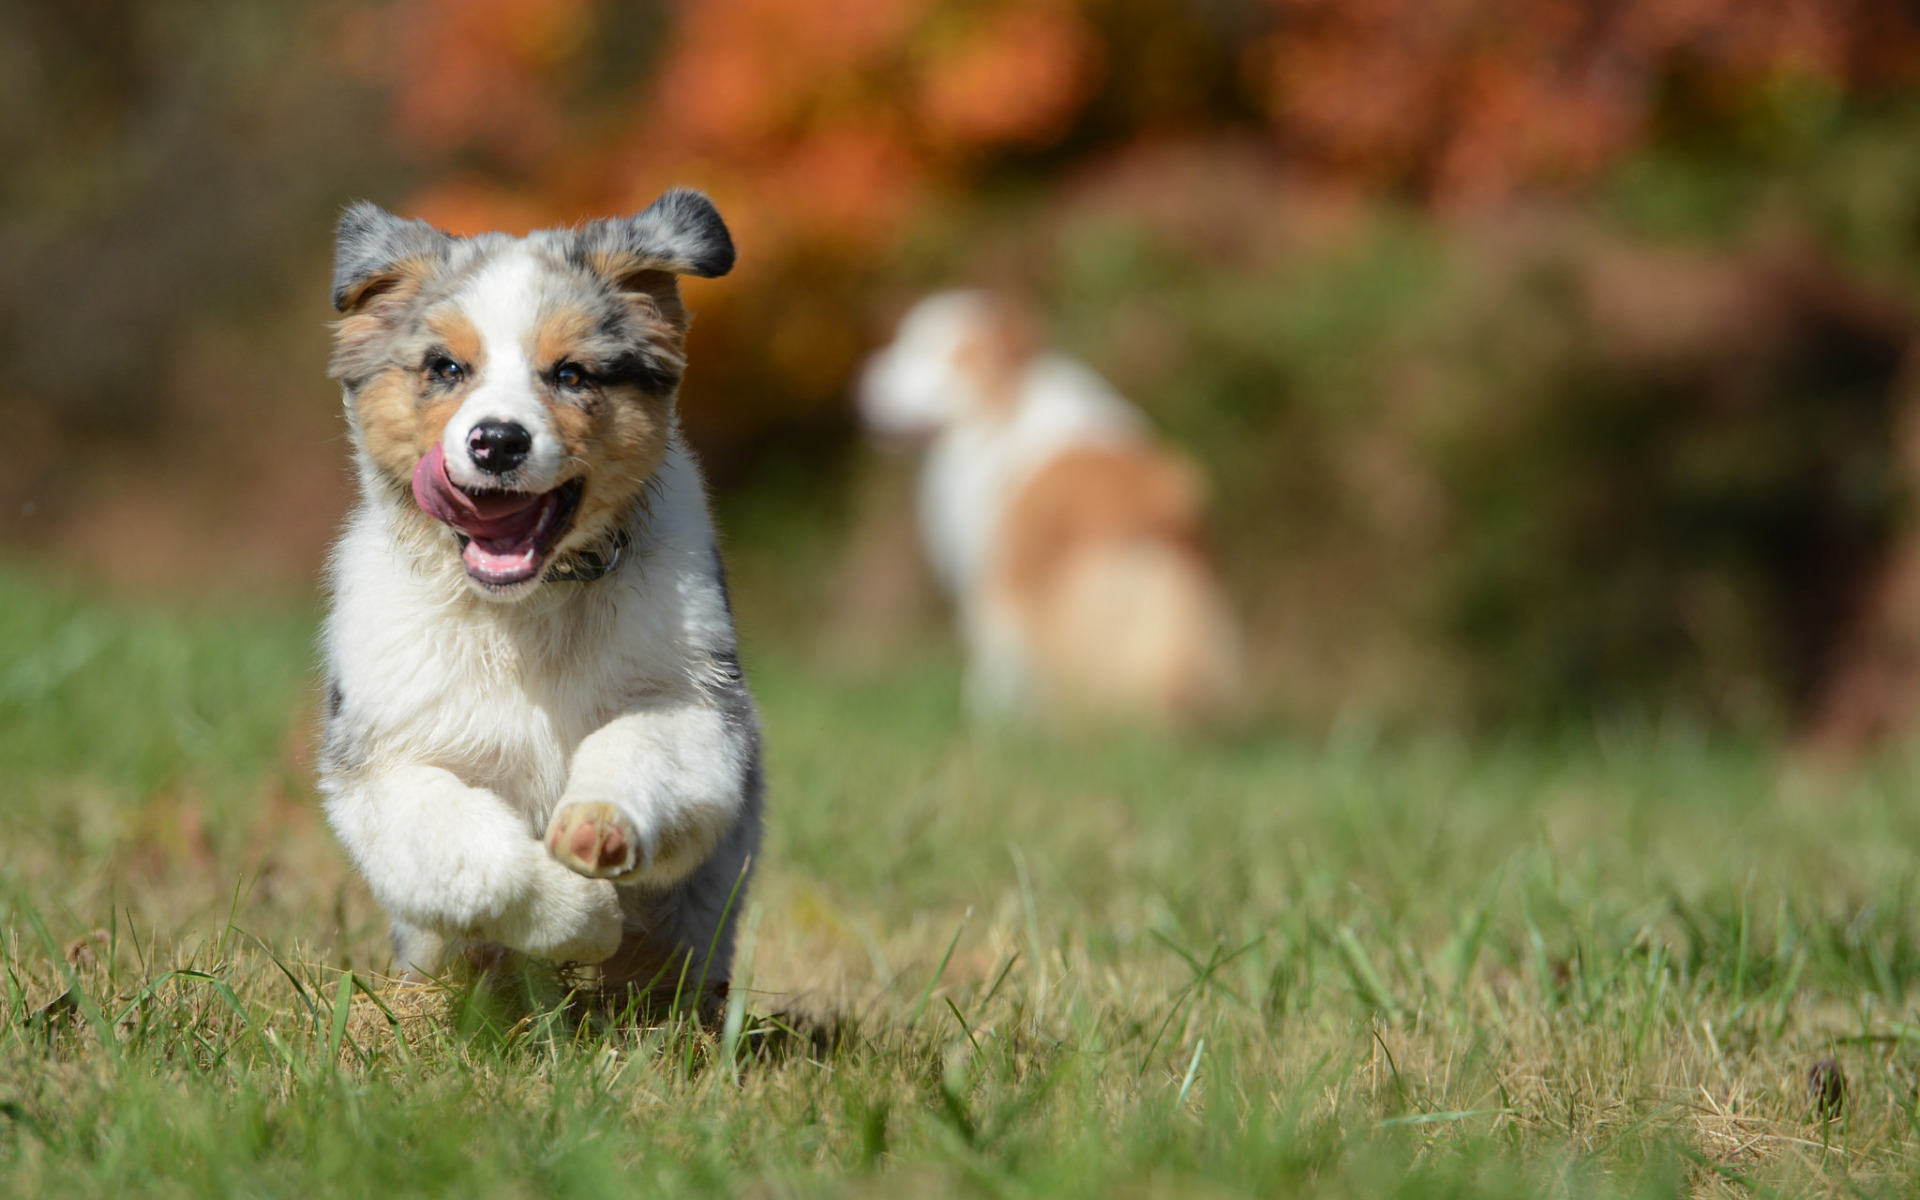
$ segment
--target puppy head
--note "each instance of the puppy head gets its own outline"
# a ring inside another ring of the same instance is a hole
[[[866,366],[859,386],[858,403],[864,423],[876,435],[891,438],[931,437],[959,423],[1002,420],[1018,406],[1022,376],[1035,351],[1032,323],[1017,308],[985,292],[955,291],[936,294],[920,301],[903,318],[893,342],[875,354]]]
[[[472,585],[487,595],[513,599],[534,590],[553,558],[603,541],[634,504],[666,453],[681,374],[688,317],[678,294],[677,275],[725,275],[735,260],[730,236],[714,207],[698,192],[674,189],[637,216],[515,238],[495,233],[462,239],[363,202],[350,207],[339,224],[333,298],[339,312],[331,374],[342,381],[357,447],[374,480],[401,502],[450,527],[449,552],[458,551]]]

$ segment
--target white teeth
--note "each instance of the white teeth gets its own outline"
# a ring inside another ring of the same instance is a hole
[[[462,557],[471,574],[484,583],[500,584],[520,581],[537,572],[540,556],[537,545],[530,545],[523,551],[510,555],[501,555],[488,552],[471,542],[464,550]]]

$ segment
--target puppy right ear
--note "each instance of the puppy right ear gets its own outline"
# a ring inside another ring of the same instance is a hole
[[[727,275],[735,264],[736,250],[726,225],[708,196],[691,188],[671,188],[625,225],[629,250],[655,268],[675,273],[711,278]]]
[[[404,220],[365,200],[351,204],[341,217],[336,234],[336,252],[332,297],[336,310],[349,315],[410,278],[417,278],[445,259],[455,238],[422,220]]]

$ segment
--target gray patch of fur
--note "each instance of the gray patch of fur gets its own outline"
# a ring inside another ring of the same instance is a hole
[[[319,767],[323,776],[352,772],[364,762],[365,754],[353,732],[346,711],[344,692],[338,680],[329,680],[323,724]]]
[[[643,987],[653,982],[676,991],[680,964],[686,964],[685,990],[694,995],[700,982],[730,981],[739,920],[745,907],[746,891],[761,839],[764,784],[757,721],[751,725],[747,770],[743,782],[743,800],[738,817],[705,860],[687,877],[669,888],[623,887],[619,889],[626,935],[652,944],[658,960],[670,965],[670,975],[662,980],[609,978],[606,982],[617,987]],[[745,719],[753,721],[751,699],[744,699]]]
[[[717,545],[711,548],[711,555],[713,574],[718,586],[723,607],[730,623],[734,615],[730,589],[725,568]],[[737,654],[734,659],[734,669],[738,672]]]
[[[331,298],[336,309],[345,312],[352,292],[377,276],[391,271],[407,260],[421,260],[431,263],[446,262],[457,239],[422,220],[404,220],[367,201],[358,201],[346,208],[337,227],[335,265]]]
[[[753,743],[757,754],[758,730],[757,716],[736,651],[728,648],[711,655],[712,673],[703,681],[702,690],[718,707],[727,721],[730,729]]]

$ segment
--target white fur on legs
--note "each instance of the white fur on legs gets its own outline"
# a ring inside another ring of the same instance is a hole
[[[754,743],[749,713],[732,714],[711,703],[691,702],[627,712],[586,737],[576,751],[567,786],[549,826],[547,844],[557,859],[581,874],[659,888],[678,882],[709,856],[723,834],[739,819],[739,799]],[[569,834],[581,821],[606,820],[612,813],[619,817],[624,853],[597,857],[576,853]]]
[[[327,805],[328,815],[383,908],[410,932],[403,955],[444,957],[444,944],[436,948],[420,934],[452,941],[494,941],[554,961],[598,962],[612,955],[622,937],[622,918],[613,885],[581,876],[554,861],[519,816],[490,791],[466,786],[448,770],[415,764],[371,773],[334,792]],[[439,968],[437,961],[404,964],[425,973]]]

